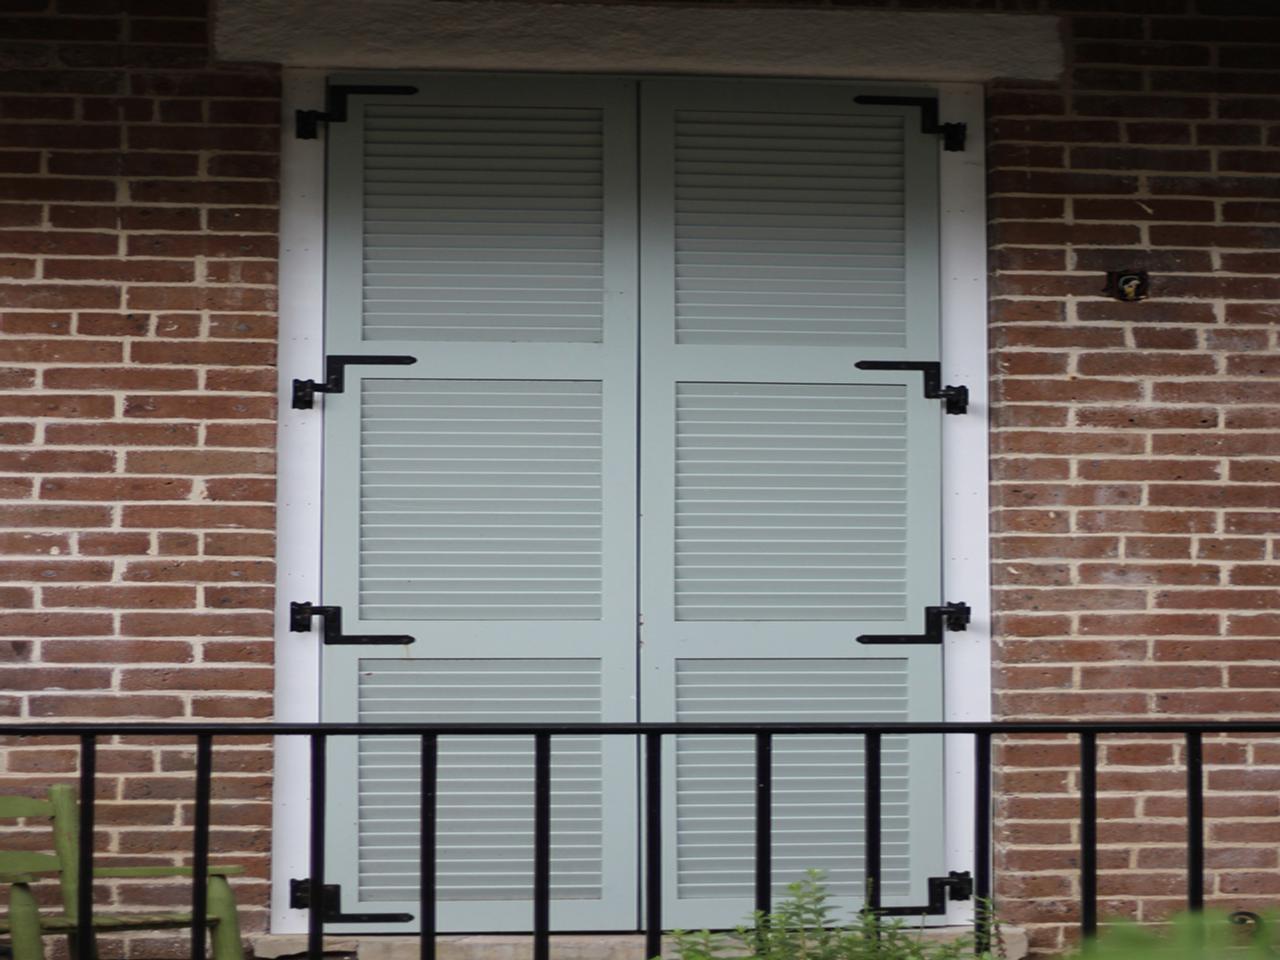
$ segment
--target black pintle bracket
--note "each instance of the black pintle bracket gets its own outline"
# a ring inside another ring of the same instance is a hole
[[[967,386],[942,386],[941,375],[941,364],[936,361],[859,361],[854,364],[857,369],[868,370],[920,370],[924,376],[924,397],[931,399],[941,399],[945,401],[945,413],[950,414],[965,414],[968,408],[969,394]]]
[[[973,898],[973,880],[969,871],[950,871],[946,877],[931,877],[927,879],[928,905],[921,907],[899,907],[883,908],[876,912],[883,916],[898,917],[934,916],[945,915],[947,901],[962,902]]]
[[[323,884],[320,903],[324,923],[396,923],[413,921],[414,915],[406,913],[363,913],[349,914],[341,912],[341,887],[337,884]],[[312,884],[310,879],[291,878],[289,906],[293,909],[310,909],[312,905]]]
[[[326,107],[325,111],[300,109],[295,112],[295,134],[298,139],[317,139],[319,123],[344,123],[348,117],[348,97],[352,95],[368,94],[385,95],[412,95],[418,92],[418,87],[401,85],[332,85],[327,88],[326,99]]]
[[[358,364],[371,365],[410,365],[417,362],[416,357],[383,355],[367,356],[343,355],[331,355],[326,357],[324,381],[294,379],[292,391],[292,409],[311,409],[314,405],[314,397],[316,393],[343,393],[345,388],[345,366]]]
[[[290,602],[290,632],[310,633],[312,617],[321,618],[321,642],[326,645],[406,645],[416,642],[416,637],[404,635],[345,635],[342,631],[342,608],[338,606],[316,605],[309,602]]]
[[[943,631],[965,631],[971,620],[971,608],[963,602],[949,602],[940,606],[925,606],[925,632],[919,635],[859,635],[855,641],[861,644],[938,645],[944,642]]]
[[[937,98],[894,96],[861,95],[854,98],[855,103],[867,105],[902,106],[912,106],[919,107],[921,111],[921,133],[942,135],[945,150],[951,152],[965,151],[967,124],[960,122],[940,123]]]

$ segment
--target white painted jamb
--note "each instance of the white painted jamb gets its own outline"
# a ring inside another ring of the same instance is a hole
[[[946,633],[944,715],[948,721],[991,719],[988,449],[985,198],[982,88],[978,84],[939,84],[940,120],[968,123],[969,136],[965,152],[940,152],[942,343],[944,383],[968,385],[971,397],[968,415],[945,417],[943,435],[943,600],[962,600],[972,607],[973,621],[966,632]],[[276,656],[276,718],[305,723],[319,719],[320,655],[316,633],[288,633],[288,602],[320,599],[322,410],[292,411],[287,402],[293,378],[321,378],[323,365],[324,141],[299,141],[293,135],[294,109],[315,109],[323,103],[325,70],[285,70],[283,101],[279,383],[281,402],[278,446]],[[288,909],[288,878],[307,876],[307,749],[302,738],[282,738],[276,748],[271,927],[273,933],[301,933],[306,927],[305,912]],[[963,870],[972,863],[972,743],[969,737],[953,737],[947,745],[944,788],[948,862]],[[946,919],[951,924],[971,918],[969,904],[953,904]]]

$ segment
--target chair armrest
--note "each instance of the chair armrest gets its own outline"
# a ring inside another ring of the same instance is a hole
[[[95,868],[93,872],[95,877],[114,878],[184,877],[194,876],[194,869],[190,867],[162,866],[135,866],[133,867],[111,867]],[[239,866],[212,866],[207,869],[210,876],[230,876],[239,875],[244,872],[244,868]]]

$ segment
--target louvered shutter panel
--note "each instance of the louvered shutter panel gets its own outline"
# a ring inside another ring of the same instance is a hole
[[[642,574],[641,713],[650,720],[933,720],[941,717],[941,649],[859,646],[857,635],[922,633],[924,606],[940,603],[940,402],[923,398],[919,373],[862,373],[853,364],[864,359],[938,360],[936,138],[920,134],[918,114],[909,108],[858,107],[852,87],[722,81],[650,81],[642,93]],[[733,925],[752,904],[752,745],[743,739],[682,737],[671,758],[665,916],[673,926]],[[774,858],[777,893],[809,869],[823,869],[847,910],[862,900],[861,743],[856,740],[782,738],[776,749]],[[941,872],[940,742],[886,743],[882,897],[886,905],[926,902],[925,878]]]
[[[347,721],[634,720],[634,649],[617,639],[634,633],[635,395],[634,86],[626,81],[417,77],[414,97],[352,97],[348,122],[330,125],[325,350],[331,354],[404,354],[418,358],[412,367],[349,366],[345,393],[326,395],[323,602],[342,606],[347,633],[413,635],[409,647],[327,647],[323,653],[322,716]],[[440,922],[444,930],[524,930],[530,925],[532,885],[532,746],[526,738],[444,739],[440,748]],[[557,740],[553,754],[553,924],[560,928],[624,928],[634,924],[635,749],[623,740]],[[409,741],[365,736],[332,740],[330,861],[343,875],[343,910],[417,913],[417,746]]]

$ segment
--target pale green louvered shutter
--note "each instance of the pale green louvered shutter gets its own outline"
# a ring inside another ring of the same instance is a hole
[[[857,360],[938,360],[936,137],[923,135],[915,109],[856,106],[853,88],[831,85],[656,81],[643,84],[641,133],[642,297],[641,714],[649,720],[935,720],[941,717],[941,648],[861,645],[859,634],[921,634],[925,606],[940,603],[939,402],[923,398],[920,373],[861,373]],[[671,759],[665,917],[674,926],[733,925],[752,903],[753,750],[749,739],[682,737]],[[826,871],[833,890],[851,907],[862,897],[861,743],[836,739],[789,739],[776,744],[774,858],[777,892],[811,868]],[[926,902],[925,879],[942,871],[941,743],[889,739],[884,747],[884,905]]]
[[[348,367],[346,391],[323,399],[326,430],[323,602],[343,606],[346,633],[414,635],[412,646],[325,648],[322,716],[333,721],[614,721],[634,719],[635,542],[635,360],[634,87],[630,82],[416,77],[417,96],[353,96],[348,122],[330,125],[325,350],[331,354],[404,354],[418,358],[414,367]],[[529,928],[532,866],[532,749],[528,740],[452,738],[441,742],[439,881],[443,930],[520,930]],[[631,743],[588,738],[556,742],[553,766],[553,924],[560,928],[626,928],[634,925],[635,764]],[[332,741],[329,882],[341,882],[346,911],[417,913],[417,744],[367,737]]]

